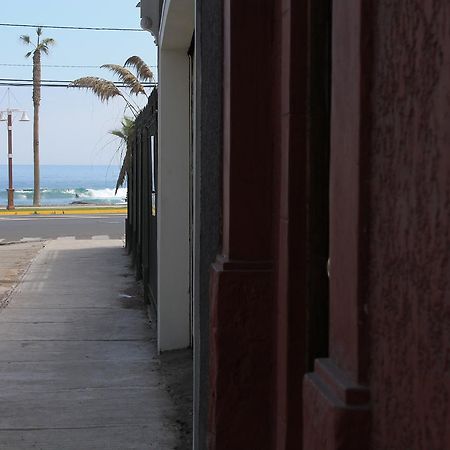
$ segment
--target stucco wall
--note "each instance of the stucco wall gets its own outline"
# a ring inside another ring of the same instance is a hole
[[[196,11],[195,49],[196,55],[195,154],[197,170],[196,177],[196,194],[197,210],[199,215],[196,219],[199,227],[199,244],[195,249],[198,260],[198,275],[194,311],[195,340],[194,345],[194,370],[195,374],[194,391],[194,448],[202,450],[207,448],[207,439],[209,388],[209,310],[210,266],[219,250],[221,225],[222,159],[222,0],[196,0]]]
[[[189,179],[190,175],[189,158],[189,61],[185,50],[161,49],[159,56],[158,143],[158,232],[158,350],[163,351],[189,347],[191,334],[190,317],[189,267],[190,256],[189,227]]]
[[[370,347],[371,358],[370,381],[372,400],[372,449],[406,450],[442,450],[450,447],[450,224],[450,3],[438,0],[400,1],[380,0],[374,12],[374,57],[372,102],[373,118],[370,187],[370,202],[371,218],[369,231],[370,245],[369,288]]]

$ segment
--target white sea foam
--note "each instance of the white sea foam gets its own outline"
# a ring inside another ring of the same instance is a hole
[[[119,171],[119,167],[103,166],[69,166],[41,165],[41,203],[45,205],[64,205],[78,202],[98,204],[113,204],[124,203],[127,195],[126,187],[121,189],[114,196],[114,188]],[[33,165],[15,165],[14,169],[15,193],[15,203],[20,206],[27,206],[32,204],[33,198],[33,178],[34,169]],[[4,206],[7,202],[7,177],[0,176],[0,205]],[[0,164],[0,174],[6,173],[8,167]]]
[[[119,188],[117,193],[115,196],[115,189],[106,188],[104,189],[87,189],[85,193],[80,193],[79,196],[81,198],[107,199],[121,198],[125,198],[127,190],[126,188]]]

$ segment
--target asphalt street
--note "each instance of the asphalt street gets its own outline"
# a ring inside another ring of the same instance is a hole
[[[39,216],[0,216],[0,243],[15,241],[24,241],[44,239],[122,239],[124,235],[125,214],[109,215]]]

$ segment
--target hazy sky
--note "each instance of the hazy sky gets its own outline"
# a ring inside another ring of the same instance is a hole
[[[75,89],[43,87],[40,118],[41,164],[77,164],[96,165],[118,163],[114,156],[118,141],[108,134],[109,130],[120,127],[120,120],[123,115],[123,102],[116,100],[104,105],[90,92]],[[42,80],[73,80],[82,76],[90,75],[113,79],[114,75],[104,69],[88,68],[65,68],[45,67],[45,65],[74,65],[99,66],[106,63],[123,64],[130,55],[139,55],[151,66],[156,66],[156,51],[151,34],[146,32],[69,31],[64,30],[44,29],[44,37],[52,37],[57,41],[49,56],[42,56]],[[140,28],[139,10],[136,6],[137,0],[78,0],[74,2],[59,0],[23,0],[19,2],[2,2],[0,22],[5,23],[99,27]],[[28,34],[34,38],[35,30],[31,28],[10,28],[0,26],[0,78],[32,79],[31,60],[24,57],[28,49],[19,39],[20,34]],[[13,131],[14,135],[14,164],[32,164],[32,87],[10,87],[10,108],[26,109],[30,117],[30,122],[19,122],[20,115],[15,116]],[[0,122],[0,164],[7,164],[6,122]],[[8,107],[6,87],[0,86],[0,111]],[[26,67],[7,66],[9,64],[31,64]]]

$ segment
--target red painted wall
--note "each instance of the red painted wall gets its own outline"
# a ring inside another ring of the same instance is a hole
[[[371,217],[369,231],[370,248],[368,297],[370,341],[370,386],[372,401],[372,449],[407,450],[442,450],[450,448],[450,5],[449,1],[425,0],[418,2],[379,0],[373,15],[373,42],[372,147],[370,165],[370,205]]]
[[[210,389],[208,446],[209,450],[269,449],[272,436],[274,373],[274,341],[273,248],[272,241],[273,219],[271,214],[273,190],[273,150],[271,128],[271,98],[268,92],[272,77],[267,62],[273,54],[272,0],[255,0],[248,2],[237,0],[224,0],[224,76],[223,99],[223,211],[222,250],[211,270],[210,348]]]
[[[273,217],[275,221],[274,233],[275,273],[275,295],[276,313],[274,317],[275,324],[276,368],[275,401],[273,419],[274,440],[269,448],[297,449],[302,435],[302,378],[306,370],[306,356],[307,274],[306,235],[307,225],[306,191],[307,179],[307,155],[308,141],[306,116],[308,76],[307,65],[308,43],[308,0],[286,0],[282,2],[275,2],[275,35],[277,50],[273,65],[276,70],[272,86],[273,105],[274,161],[275,172]],[[291,89],[291,80],[296,80],[296,90]]]
[[[306,333],[308,316],[305,303],[305,224],[308,202],[304,187],[308,176],[308,81],[307,1],[286,0],[242,1],[228,0],[224,2],[224,158],[223,249],[212,269],[211,298],[211,388],[209,427],[209,449],[296,449],[313,450],[450,450],[450,3],[437,0],[363,2],[359,0],[336,0],[333,5],[331,154],[330,179],[330,253],[331,257],[329,358],[317,360],[314,372],[307,375],[301,386],[308,348]]]
[[[450,3],[439,0],[362,2],[358,0],[343,0],[333,4],[333,38],[330,238],[331,242],[330,359],[317,362],[314,373],[306,375],[303,394],[304,414],[304,448],[310,450],[364,449],[379,450],[450,450],[450,80]]]

